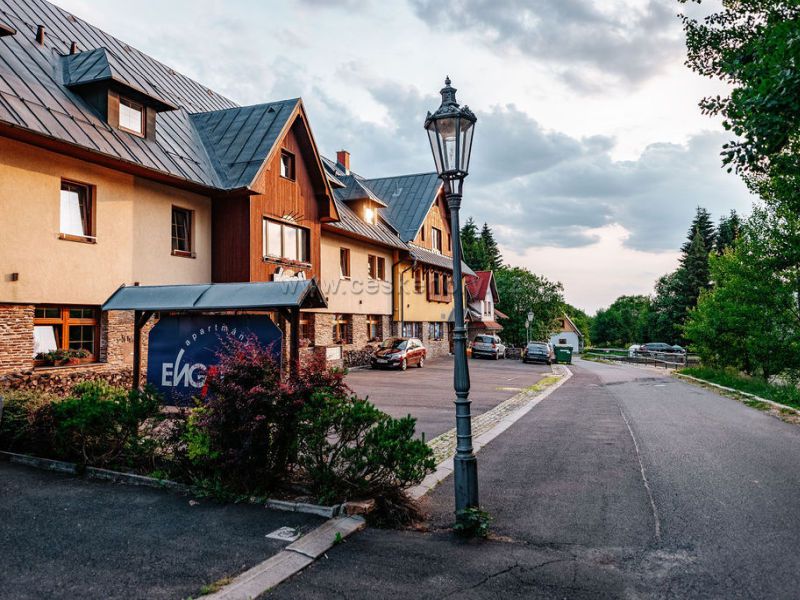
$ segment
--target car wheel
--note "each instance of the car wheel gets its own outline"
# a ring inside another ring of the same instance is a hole
[[[423,368],[425,359],[426,358],[422,357],[419,359],[418,366],[417,364],[418,368]]]
[[[406,371],[407,369],[408,364],[407,363],[407,359],[404,358],[401,363],[400,368],[402,371]]]

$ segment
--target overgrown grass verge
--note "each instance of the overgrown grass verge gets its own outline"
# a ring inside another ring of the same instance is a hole
[[[526,390],[524,391],[533,393],[542,391],[548,388],[552,385],[559,381],[563,377],[560,375],[546,375],[536,383],[524,389]]]
[[[687,375],[713,383],[727,387],[795,408],[800,409],[800,389],[794,386],[769,383],[761,379],[746,376],[729,370],[717,369],[709,367],[690,367],[679,370],[679,373]]]

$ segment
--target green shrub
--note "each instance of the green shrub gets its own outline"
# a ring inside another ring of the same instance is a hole
[[[491,520],[489,513],[479,508],[468,508],[461,512],[453,528],[457,535],[466,538],[487,538],[489,531],[489,527]]]
[[[734,389],[793,407],[800,408],[800,390],[795,384],[778,384],[767,382],[762,378],[745,375],[732,368],[725,369],[706,367],[690,367],[680,370],[681,373]]]
[[[84,382],[73,387],[73,395],[62,401],[50,405],[55,431],[55,451],[63,458],[76,460],[90,465],[106,465],[119,458],[126,449],[136,451],[140,442],[139,429],[144,421],[159,415],[160,399],[152,390],[130,391],[101,382]]]
[[[414,439],[415,419],[409,416],[401,419],[392,418],[367,401],[356,397],[323,392],[314,395],[307,401],[300,415],[299,436],[299,464],[305,471],[314,492],[322,502],[371,497],[394,493],[420,482],[434,466],[433,452],[424,442]]]
[[[23,390],[2,390],[0,394],[4,399],[4,407],[0,424],[0,449],[7,451],[45,456],[51,453],[54,433],[49,406],[60,399],[56,396],[42,392]]]

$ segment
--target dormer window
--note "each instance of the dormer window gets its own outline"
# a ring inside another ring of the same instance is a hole
[[[123,65],[114,53],[103,47],[81,51],[74,50],[68,55],[61,56],[64,85],[79,96],[111,127],[134,135],[152,140],[156,138],[156,114],[160,112],[176,110],[175,106],[160,93],[158,89],[144,78],[133,77],[131,71]]]
[[[119,125],[120,129],[139,136],[144,136],[145,132],[145,127],[144,123],[145,115],[145,110],[143,105],[132,101],[124,97],[120,97],[119,102]]]
[[[280,159],[280,176],[286,179],[295,180],[295,156],[291,153],[282,149]]]
[[[364,214],[364,219],[366,223],[372,224],[376,224],[376,217],[377,213],[375,209],[371,207],[365,207]]]

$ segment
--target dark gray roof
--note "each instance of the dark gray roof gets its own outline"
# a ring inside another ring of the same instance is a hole
[[[285,105],[281,103],[244,108],[226,116],[225,109],[239,108],[235,103],[52,4],[43,0],[0,0],[0,20],[17,31],[16,35],[0,37],[0,123],[4,123],[154,171],[208,187],[228,189],[250,184],[246,179],[253,170],[251,164],[262,154],[284,110],[268,115],[264,106]],[[110,127],[93,108],[64,83],[65,62],[69,82],[85,82],[108,75],[114,80],[178,109],[158,113],[156,140],[146,139]],[[34,37],[39,24],[46,27],[44,46],[37,44]],[[71,43],[76,42],[81,53],[69,56]],[[254,123],[257,114],[267,117],[267,123]],[[230,118],[232,131],[219,129]],[[196,113],[214,113],[202,119]],[[222,148],[212,147],[218,141]],[[194,127],[200,125],[202,135]]]
[[[436,173],[419,174],[364,180],[365,184],[389,206],[386,210],[387,219],[397,230],[404,242],[411,241],[415,238],[431,207],[441,184]]]
[[[189,115],[207,151],[212,164],[219,175],[222,187],[230,189],[250,185],[300,100],[292,99],[278,102],[194,114]]]
[[[176,108],[161,97],[156,89],[145,81],[139,81],[128,73],[123,64],[110,49],[102,48],[96,49],[79,52],[61,58],[63,69],[64,85],[74,88],[90,85],[100,82],[111,81],[128,89],[133,90],[155,101],[160,110],[172,110]]]
[[[336,197],[345,202],[364,199],[368,199],[382,207],[386,207],[388,205],[377,196],[364,184],[362,180],[352,175],[337,176],[337,179],[345,186],[335,191]]]
[[[352,233],[364,238],[372,240],[388,246],[404,250],[408,249],[406,244],[397,236],[396,232],[389,227],[379,218],[375,226],[364,221],[344,202],[336,197],[335,201],[340,220],[339,222],[333,222],[326,225],[331,229],[336,229],[346,232]]]
[[[412,259],[422,263],[445,269],[452,271],[453,267],[453,262],[452,258],[447,256],[409,243],[407,246]],[[475,277],[475,272],[465,263],[462,260],[462,276],[470,275]]]
[[[102,306],[102,310],[181,311],[203,311],[237,309],[272,309],[286,307],[315,308],[325,308],[327,304],[315,281],[311,280],[258,282],[252,283],[223,283],[211,284],[120,287]]]

